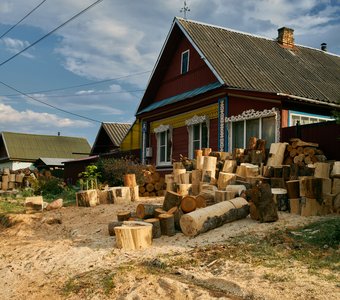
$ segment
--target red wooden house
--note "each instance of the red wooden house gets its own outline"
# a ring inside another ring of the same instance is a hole
[[[141,132],[140,137],[141,159],[149,163],[153,163],[159,168],[170,168],[172,160],[178,160],[181,154],[191,158],[196,148],[210,147],[215,151],[230,151],[234,148],[244,148],[250,136],[256,136],[267,140],[267,144],[280,141],[281,128],[294,125],[298,121],[302,124],[332,119],[332,110],[340,110],[340,57],[323,50],[301,46],[294,43],[293,30],[285,27],[278,30],[278,38],[274,40],[193,21],[175,18],[152,73],[147,88],[136,113],[137,123]]]

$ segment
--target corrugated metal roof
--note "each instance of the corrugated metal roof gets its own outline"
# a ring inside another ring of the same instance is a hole
[[[148,106],[144,109],[138,112],[137,115],[143,113],[151,111],[155,109],[184,100],[188,99],[193,97],[204,93],[217,88],[221,86],[220,82],[216,82],[190,91],[188,91],[178,95],[164,99],[160,101],[155,102]]]
[[[42,135],[6,132],[2,132],[1,134],[7,153],[9,159],[34,161],[41,157],[58,158],[68,159],[86,157],[90,152],[91,148],[88,142],[85,138],[74,137]]]
[[[283,48],[277,41],[206,24],[176,18],[175,21],[208,61],[227,87],[273,93],[283,93],[333,103],[339,103],[340,87],[340,57],[320,50],[297,45],[292,49]]]
[[[63,162],[68,160],[68,158],[42,158],[42,157],[38,159],[38,164],[40,161],[47,166],[64,166],[64,164]]]
[[[106,132],[110,139],[114,145],[114,146],[119,147],[122,141],[128,132],[131,126],[131,124],[127,123],[102,123],[102,126]]]

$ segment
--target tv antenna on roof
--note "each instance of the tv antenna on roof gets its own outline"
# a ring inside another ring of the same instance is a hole
[[[184,19],[187,19],[187,12],[191,11],[190,10],[186,3],[186,1],[184,0],[184,4],[183,8],[180,9],[181,14],[183,11],[184,17]]]

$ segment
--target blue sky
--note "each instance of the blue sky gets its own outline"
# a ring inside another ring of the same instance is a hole
[[[182,16],[180,9],[183,5],[183,0],[104,0],[72,22],[20,55],[0,67],[0,80],[22,92],[31,94],[34,98],[64,110],[103,122],[134,122],[134,115],[147,84],[151,72],[171,25],[174,16]],[[275,39],[278,27],[287,26],[294,29],[295,43],[319,49],[322,41],[328,44],[328,51],[340,55],[340,0],[209,0],[188,0],[189,11],[187,18]],[[60,131],[62,135],[86,137],[92,145],[101,124],[58,111],[22,95],[0,84],[0,131],[8,131],[54,135]],[[58,26],[96,0],[47,0],[31,15],[0,40],[0,64],[7,59]],[[0,36],[42,1],[38,0],[1,0],[0,5]]]

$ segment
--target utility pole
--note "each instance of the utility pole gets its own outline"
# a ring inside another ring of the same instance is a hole
[[[184,17],[184,19],[187,19],[187,12],[191,11],[190,10],[186,3],[186,1],[184,0],[184,4],[183,8],[180,9],[181,14],[183,11]]]

